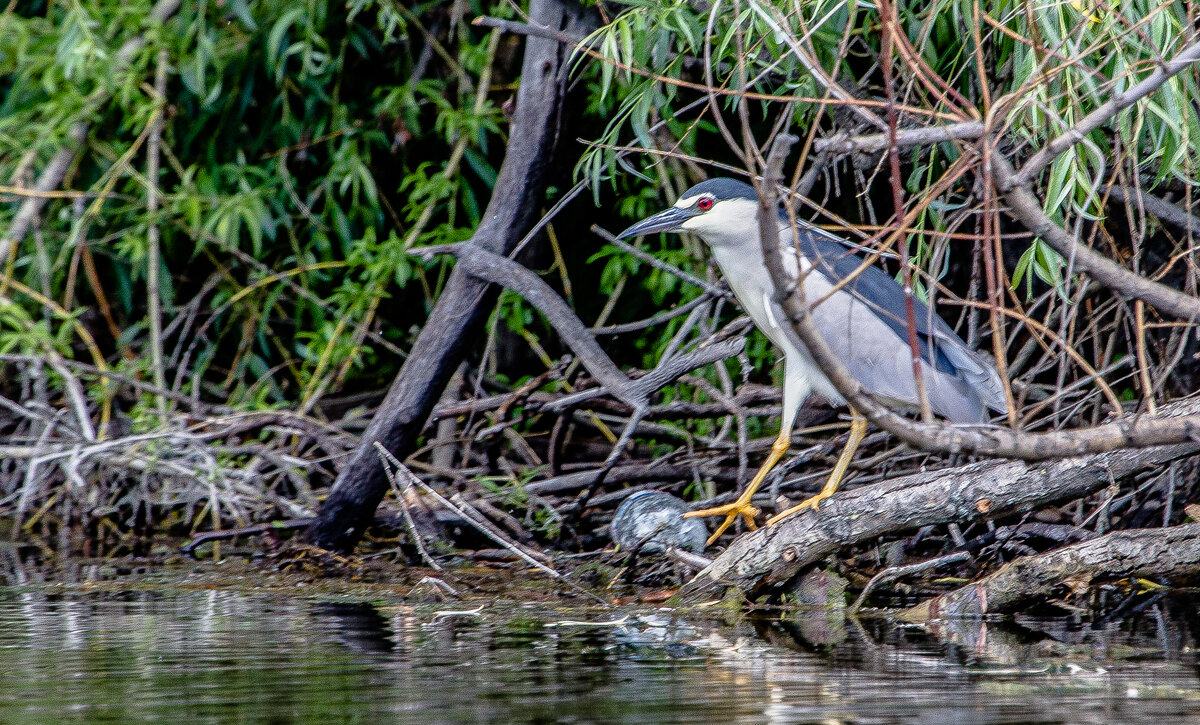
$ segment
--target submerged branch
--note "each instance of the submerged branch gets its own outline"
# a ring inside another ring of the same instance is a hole
[[[1175,578],[1200,574],[1200,522],[1170,527],[1113,532],[1107,535],[1040,554],[1015,559],[983,579],[905,610],[900,617],[908,621],[923,622],[938,618],[969,617],[1012,611],[1024,603],[1049,596],[1056,587],[1063,585],[1076,589],[1087,587],[1095,580],[1134,577]]]

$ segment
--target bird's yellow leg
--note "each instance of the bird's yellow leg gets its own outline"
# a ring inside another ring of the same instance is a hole
[[[707,541],[707,545],[712,545],[740,514],[751,531],[757,528],[753,518],[759,513],[759,509],[750,504],[751,498],[767,475],[783,456],[790,447],[790,426],[782,430],[773,444],[769,455],[739,498],[732,503],[712,508],[688,512],[683,517],[702,517],[722,515],[727,516]]]
[[[816,511],[820,503],[836,491],[858,447],[865,435],[868,424],[867,420],[854,413],[852,417],[849,437],[835,466],[829,478],[820,493],[770,518],[767,522],[767,526],[771,526],[809,507]]]

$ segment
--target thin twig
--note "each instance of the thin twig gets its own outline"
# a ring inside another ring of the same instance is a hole
[[[379,441],[375,441],[374,446],[381,459],[391,464],[395,470],[400,472],[412,483],[450,510],[457,514],[483,534],[517,556],[528,564],[557,580],[561,581],[585,596],[607,607],[610,603],[566,579],[558,572],[533,558],[518,547],[487,527],[481,525],[477,520],[425,483],[389,452]]]
[[[405,527],[421,558],[429,566],[439,572],[444,571],[440,565],[431,557],[426,549],[422,538],[411,515],[405,497],[407,493],[412,487],[411,482],[402,488],[396,478],[395,472],[390,464],[389,459],[394,460],[377,441],[376,446],[385,475],[395,494],[400,506]],[[411,479],[416,477],[410,473]]]
[[[972,556],[968,552],[962,551],[909,565],[885,568],[869,580],[854,603],[848,608],[848,614],[852,615],[857,613],[861,608],[870,592],[878,585],[904,577],[934,569],[947,565],[969,560]]]
[[[976,140],[986,133],[986,126],[977,120],[946,124],[947,125],[897,129],[893,141],[891,132],[867,134],[852,136],[841,134],[825,139],[817,140],[814,144],[815,153],[837,156],[848,155],[856,153],[877,153],[887,150],[893,142],[899,149],[914,146],[932,145],[955,140]]]
[[[147,214],[150,220],[147,231],[147,313],[149,320],[149,341],[152,375],[155,386],[160,389],[166,389],[165,372],[163,361],[161,304],[159,274],[160,260],[160,227],[156,218],[159,207],[159,175],[160,147],[165,122],[166,88],[169,55],[164,47],[158,52],[154,86],[158,108],[151,121],[152,126],[147,145]],[[159,414],[164,414],[168,411],[167,398],[158,394],[155,398]]]
[[[655,268],[673,275],[681,280],[698,287],[713,296],[726,299],[734,299],[732,293],[724,288],[710,283],[686,272],[673,265],[662,261],[650,254],[616,237],[597,225],[592,225],[591,231],[608,243],[616,246],[626,253],[637,258]]]

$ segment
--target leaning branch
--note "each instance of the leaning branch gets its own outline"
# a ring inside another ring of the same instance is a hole
[[[5,236],[0,239],[0,260],[7,260],[14,246],[20,243],[32,227],[48,197],[45,193],[55,190],[61,183],[85,138],[88,130],[87,124],[82,122],[72,125],[65,144],[56,152],[35,182],[34,193],[26,198],[21,204]]]
[[[1097,281],[1115,291],[1143,301],[1162,311],[1183,319],[1195,321],[1200,320],[1200,299],[1152,281],[1125,268],[1079,241],[1045,214],[1041,203],[1009,162],[997,153],[993,153],[991,168],[997,187],[1008,203],[1009,212],[1036,236],[1041,238],[1062,255],[1071,261],[1074,268],[1087,273]]]
[[[1015,559],[983,579],[910,608],[900,615],[903,620],[918,622],[951,617],[972,617],[1012,611],[1024,603],[1050,596],[1056,587],[1068,583],[1073,588],[1085,586],[1094,580],[1111,580],[1132,577],[1178,578],[1200,574],[1200,522],[1171,527],[1115,532],[1104,536],[1037,555]]]
[[[612,361],[561,297],[542,279],[519,263],[470,243],[466,242],[441,248],[437,251],[454,254],[462,270],[473,277],[503,286],[516,292],[543,314],[593,377],[621,401],[636,408],[645,404],[647,397],[634,387],[632,382]]]
[[[1019,186],[1027,185],[1056,158],[1073,145],[1085,139],[1088,134],[1111,120],[1122,111],[1138,101],[1149,96],[1171,78],[1200,59],[1200,41],[1185,48],[1172,59],[1163,63],[1148,76],[1127,90],[1115,93],[1103,104],[1088,114],[1072,127],[1051,141],[1027,161],[1016,175],[1014,183]]]
[[[455,268],[401,370],[351,458],[341,471],[313,526],[304,535],[314,545],[341,552],[351,551],[363,534],[388,486],[373,443],[377,440],[401,460],[414,450],[429,414],[483,326],[497,288]],[[513,251],[536,222],[537,205],[529,201],[541,198],[548,182],[550,165],[560,134],[559,124],[569,64],[568,53],[556,42],[530,37],[526,43],[509,142],[491,200],[470,242],[493,253],[505,255]],[[594,28],[595,13],[563,0],[532,0],[529,11],[531,22],[573,33]]]
[[[636,380],[629,378],[615,364],[567,304],[548,284],[529,269],[510,259],[467,242],[435,247],[435,252],[455,255],[459,267],[470,276],[514,290],[543,314],[565,344],[572,350],[589,373],[602,385],[602,389],[592,389],[545,405],[546,410],[562,409],[599,395],[610,394],[635,409],[644,408],[650,396],[685,373],[738,354],[745,344],[742,338],[702,346],[690,353],[672,357]]]

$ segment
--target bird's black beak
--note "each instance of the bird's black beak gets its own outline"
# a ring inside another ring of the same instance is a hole
[[[671,207],[636,223],[618,234],[617,238],[622,239],[630,237],[664,231],[671,232],[683,231],[679,226],[684,222],[699,213],[695,207],[685,208]]]

